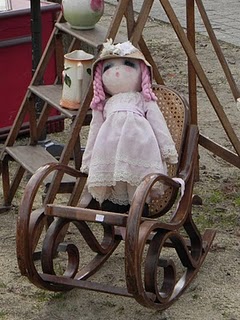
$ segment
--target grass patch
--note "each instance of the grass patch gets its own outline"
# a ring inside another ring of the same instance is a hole
[[[217,204],[223,201],[224,200],[224,196],[223,192],[222,192],[219,190],[213,190],[210,194],[208,201],[213,204]]]
[[[0,311],[0,319],[3,320],[7,319],[7,313],[3,311]]]
[[[198,227],[202,230],[206,228],[212,228],[225,230],[228,229],[234,229],[239,226],[239,215],[240,199],[239,192],[227,192],[224,189],[224,185],[222,185],[222,188],[216,189],[209,189],[207,190],[202,188],[198,185],[195,191],[203,200],[203,204],[199,205],[193,206],[193,216],[194,220]]]
[[[235,206],[240,208],[240,196],[237,196],[234,200],[234,202]]]
[[[56,300],[65,300],[65,294],[62,292],[60,292],[54,293],[46,291],[39,291],[34,294],[34,298],[39,302],[46,302]]]
[[[0,288],[6,288],[7,286],[4,282],[0,281]]]

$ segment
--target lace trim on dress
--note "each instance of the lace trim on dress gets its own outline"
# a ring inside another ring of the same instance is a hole
[[[105,200],[108,200],[114,203],[119,205],[123,205],[127,206],[129,204],[129,200],[128,197],[122,197],[117,198],[113,196],[112,195],[108,197],[109,196],[107,196],[103,198],[99,196],[92,190],[90,191],[93,193],[94,197],[95,198],[97,202],[101,203]]]
[[[139,175],[129,175],[129,173],[124,172],[120,172],[118,173],[113,175],[112,173],[105,173],[93,175],[91,175],[91,181],[88,182],[88,186],[89,188],[96,187],[109,186],[107,187],[115,186],[117,181],[124,181],[128,183],[133,186],[138,186],[141,181],[141,179],[139,179]]]
[[[101,187],[94,186],[96,187],[88,187],[88,189],[91,194],[100,204],[105,200],[109,200],[116,204],[123,205],[128,205],[129,203],[129,197],[128,193],[125,188],[122,188],[120,191],[119,187],[117,192],[116,192],[113,187],[109,187],[103,186],[105,187],[99,186]]]
[[[127,205],[132,201],[130,201],[128,193],[124,190],[121,192],[118,190],[117,196],[116,194],[111,187],[103,187],[99,186],[101,187],[89,187],[89,190],[94,198],[100,203],[101,203],[105,200],[109,200],[114,203],[116,204],[123,205]],[[158,183],[150,192],[146,200],[147,203],[150,203],[152,200],[157,199],[163,195],[165,191],[166,187],[162,183]],[[105,192],[102,191],[104,190]]]
[[[112,195],[107,199],[114,203],[119,205],[123,205],[127,206],[129,204],[129,200],[127,195],[121,194],[123,195],[118,195],[118,198],[117,198]]]
[[[106,167],[111,165],[115,166],[117,162],[129,164],[128,165],[143,167],[146,168],[155,168],[155,170],[160,171],[162,170],[162,166],[159,164],[159,160],[154,162],[150,160],[151,161],[144,161],[140,159],[132,159],[127,156],[121,155],[121,157],[116,157],[111,159],[101,158],[103,159],[99,158],[92,159],[91,166],[95,166],[98,167],[102,165]]]

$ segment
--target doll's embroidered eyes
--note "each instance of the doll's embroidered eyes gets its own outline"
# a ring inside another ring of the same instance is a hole
[[[111,63],[107,63],[109,64],[104,65],[103,69],[103,73],[112,67],[114,65]]]
[[[137,63],[133,61],[130,59],[124,59],[121,63],[109,62],[103,65],[103,73],[111,68],[116,65],[117,66],[121,65],[122,64],[129,67],[136,69],[137,69]]]
[[[125,60],[124,63],[124,65],[134,68],[138,67],[135,65],[137,64],[130,60]]]

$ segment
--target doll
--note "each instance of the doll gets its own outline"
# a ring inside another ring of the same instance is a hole
[[[176,148],[163,116],[157,104],[157,99],[151,88],[151,67],[139,50],[132,45],[129,41],[115,45],[110,40],[103,45],[103,49],[99,59],[93,64],[93,98],[90,106],[92,110],[92,118],[86,148],[83,155],[81,171],[88,174],[85,193],[82,199],[82,206],[86,206],[92,197],[99,202],[103,210],[117,212],[127,212],[131,203],[135,190],[145,176],[150,173],[160,173],[167,174],[167,162],[174,164],[178,159]],[[144,216],[148,214],[148,209],[146,204]]]

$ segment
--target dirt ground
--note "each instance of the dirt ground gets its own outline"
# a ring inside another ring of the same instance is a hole
[[[29,282],[27,278],[21,276],[17,263],[15,249],[15,233],[18,208],[26,180],[18,191],[13,203],[13,209],[8,212],[1,214],[0,235],[1,248],[0,253],[0,320],[51,320],[55,319],[108,320],[118,319],[123,320],[133,319],[140,320],[194,320],[206,319],[211,320],[240,320],[240,314],[240,203],[240,181],[239,170],[211,153],[200,147],[200,180],[196,183],[195,192],[203,198],[203,205],[194,207],[193,212],[194,219],[202,231],[206,227],[214,228],[218,231],[213,245],[197,277],[180,299],[166,311],[160,312],[144,308],[132,299],[89,291],[75,289],[66,293],[53,293],[39,289]],[[186,58],[171,27],[167,24],[149,20],[144,31],[144,36],[156,62],[167,85],[171,86],[187,95]],[[240,115],[224,76],[207,37],[196,35],[198,56],[210,80],[236,133],[240,136],[240,127],[239,123]],[[200,84],[198,84],[198,113],[200,132],[226,147],[232,148],[230,143],[209,101]],[[124,284],[124,272],[120,266],[123,262],[122,251],[124,246],[120,246],[110,263],[100,271],[100,277],[109,282],[116,280]],[[221,47],[234,77],[240,86],[240,48],[221,42]],[[109,22],[113,8],[107,4],[104,16],[101,23]],[[63,141],[69,132],[67,127],[64,133],[54,134],[50,137]]]

